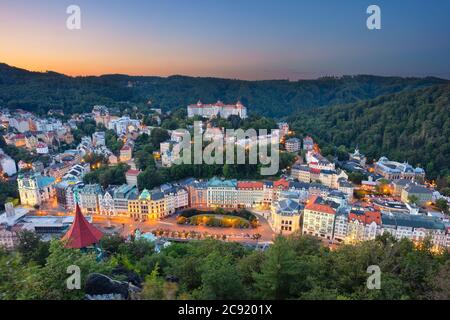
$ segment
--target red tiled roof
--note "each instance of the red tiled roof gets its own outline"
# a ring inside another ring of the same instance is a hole
[[[253,181],[239,181],[237,185],[238,189],[262,189],[263,187],[263,182]]]
[[[284,178],[274,182],[274,184],[273,184],[275,188],[278,187],[287,188],[285,189],[289,188],[289,182],[285,179]]]
[[[78,204],[76,204],[76,211],[74,221],[72,225],[65,235],[63,236],[62,240],[67,242],[65,247],[77,249],[84,248],[91,245],[99,242],[103,235],[104,234],[88,222],[81,212],[81,210]]]
[[[334,215],[335,214],[335,210],[331,207],[325,204],[322,204],[316,203],[318,198],[318,196],[312,196],[308,201],[306,207],[305,205],[305,209],[309,210],[322,212],[332,214]]]
[[[379,225],[381,224],[381,213],[376,211],[365,211],[364,214],[358,214],[351,212],[349,214],[349,220],[357,220],[362,223],[365,224],[370,224],[374,222]]]
[[[139,175],[140,171],[138,170],[131,169],[127,171],[126,174],[127,175],[135,175],[135,176]]]

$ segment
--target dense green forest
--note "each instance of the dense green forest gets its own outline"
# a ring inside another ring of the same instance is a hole
[[[21,108],[43,114],[50,109],[62,109],[67,113],[78,113],[90,111],[95,104],[102,104],[123,110],[132,106],[148,107],[147,102],[152,101],[151,106],[170,110],[195,103],[200,99],[206,103],[221,100],[228,103],[234,103],[239,99],[249,107],[249,111],[272,117],[283,117],[303,108],[354,102],[370,99],[382,95],[449,82],[438,78],[413,78],[383,77],[363,75],[359,76],[331,77],[309,80],[292,81],[286,80],[248,81],[228,79],[191,77],[184,76],[158,77],[142,77],[122,75],[108,75],[97,77],[70,77],[52,72],[40,73],[27,71],[0,63],[0,106],[12,108]]]
[[[118,236],[106,236],[100,243],[107,255],[99,262],[94,254],[66,248],[57,240],[44,243],[32,232],[25,232],[19,235],[18,251],[10,252],[0,250],[0,299],[83,299],[85,281],[90,273],[99,272],[120,280],[132,281],[135,285],[142,286],[141,299],[300,299],[308,300],[323,299],[353,300],[358,299],[384,299],[393,300],[416,299],[449,299],[450,260],[447,252],[439,254],[433,253],[429,242],[418,247],[408,240],[397,241],[389,236],[382,236],[374,240],[351,246],[341,246],[334,251],[322,246],[320,241],[311,237],[294,235],[287,238],[279,237],[267,251],[252,250],[240,244],[208,240],[179,244],[173,244],[156,253],[153,244],[144,240],[126,241]],[[67,267],[71,265],[80,266],[82,281],[81,290],[67,290]],[[380,289],[369,290],[367,286],[368,277],[372,274],[367,272],[369,266],[378,266],[381,272]],[[177,279],[172,282],[165,279]]]
[[[450,85],[438,85],[429,88],[378,97],[372,100],[343,105],[315,108],[306,110],[289,117],[289,121],[298,135],[312,134],[323,150],[336,150],[340,146],[344,146],[349,150],[357,146],[369,157],[378,159],[382,154],[393,160],[406,161],[414,165],[419,165],[425,169],[429,177],[434,178],[450,175]]]

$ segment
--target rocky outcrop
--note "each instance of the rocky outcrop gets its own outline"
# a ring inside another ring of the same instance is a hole
[[[87,300],[133,300],[138,299],[138,295],[141,289],[136,286],[130,282],[114,280],[107,276],[102,274],[97,273],[93,273],[88,276],[86,281],[85,290]]]

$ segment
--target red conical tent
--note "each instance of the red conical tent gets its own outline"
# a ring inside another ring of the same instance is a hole
[[[104,234],[88,222],[81,212],[81,210],[78,204],[76,204],[76,211],[74,221],[72,225],[62,239],[63,241],[67,240],[66,247],[71,248],[78,249],[86,247],[99,242],[103,235]]]

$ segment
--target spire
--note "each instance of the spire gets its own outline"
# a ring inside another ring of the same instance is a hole
[[[81,212],[81,210],[79,206],[77,202],[76,207],[75,217],[72,225],[65,235],[63,236],[62,241],[67,240],[66,247],[71,248],[78,249],[86,247],[99,242],[103,235],[104,234],[88,222]]]

